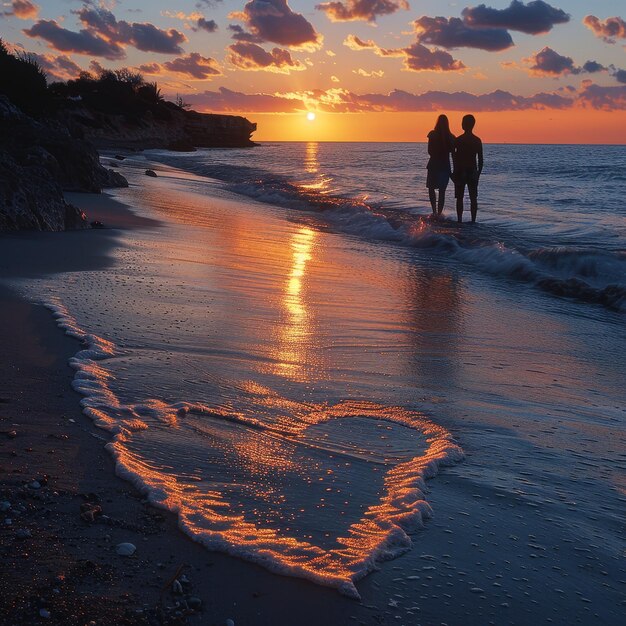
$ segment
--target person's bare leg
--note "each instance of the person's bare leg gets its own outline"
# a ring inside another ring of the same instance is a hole
[[[476,221],[478,206],[477,196],[474,196],[470,198],[471,206],[471,219],[472,223],[475,223]]]
[[[463,196],[459,196],[461,197],[457,197],[456,203],[457,215],[457,220],[460,224],[462,222],[463,210],[464,210],[463,205]]]
[[[442,213],[444,208],[445,203],[446,191],[445,189],[439,189],[438,208],[438,215],[439,217]]]
[[[429,197],[432,209],[433,215],[436,216],[437,214],[437,202],[436,193],[434,188],[429,188]]]

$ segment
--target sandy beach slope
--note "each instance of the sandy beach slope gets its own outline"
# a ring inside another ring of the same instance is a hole
[[[0,362],[4,376],[0,394],[0,500],[3,504],[1,535],[0,621],[7,624],[158,623],[158,607],[163,606],[169,619],[187,619],[192,624],[222,625],[231,618],[237,626],[475,624],[620,624],[623,605],[624,568],[617,489],[592,478],[604,469],[599,450],[611,437],[616,421],[606,420],[586,430],[584,420],[568,422],[560,403],[578,403],[577,389],[564,391],[555,383],[560,373],[544,345],[556,345],[562,362],[577,364],[565,332],[544,313],[522,309],[515,296],[500,290],[494,298],[487,280],[461,273],[450,281],[443,266],[439,274],[404,264],[404,253],[375,256],[375,246],[319,229],[327,262],[314,264],[323,294],[335,284],[345,285],[345,300],[319,299],[330,304],[316,313],[329,329],[337,318],[344,320],[348,347],[353,343],[351,310],[363,302],[389,313],[371,332],[380,332],[382,350],[370,350],[373,365],[363,375],[377,381],[381,358],[394,365],[401,356],[414,365],[389,378],[390,394],[404,374],[411,378],[407,393],[412,395],[419,384],[430,391],[418,398],[458,440],[468,458],[461,464],[442,470],[426,497],[435,514],[407,553],[358,582],[360,602],[302,580],[270,574],[262,568],[206,549],[179,532],[174,515],[148,506],[140,492],[115,476],[113,460],[103,448],[109,436],[81,413],[78,395],[69,387],[74,373],[66,362],[80,348],[77,341],[62,335],[48,310],[19,299],[14,292],[3,289],[0,312]],[[114,195],[129,202],[143,199],[138,215],[109,196],[71,196],[71,200],[110,229],[54,234],[14,234],[0,237],[0,278],[34,278],[56,272],[102,271],[89,297],[96,302],[118,252],[131,245],[133,233],[162,232],[163,238],[148,243],[165,255],[189,226],[213,238],[215,258],[191,265],[220,275],[214,286],[217,300],[232,285],[253,298],[282,289],[284,279],[272,264],[291,259],[288,242],[300,226],[278,210],[222,191],[212,197],[212,183],[135,157],[124,162],[132,188]],[[187,603],[202,610],[177,617],[171,580],[181,568],[189,583],[182,591]],[[389,316],[406,309],[412,311],[406,339],[398,329],[406,321],[397,313],[395,330]],[[132,542],[137,550],[131,558],[116,555],[116,545]],[[225,320],[244,319],[251,308],[226,309]],[[449,325],[446,312],[455,307],[464,314]],[[432,300],[432,280],[439,277],[441,298]],[[160,175],[152,180],[142,174],[148,165]],[[95,524],[88,520],[97,505],[103,509]],[[241,351],[231,367],[237,368],[249,356]],[[619,444],[601,453],[617,458]],[[207,228],[198,222],[198,213],[216,228]],[[604,383],[610,395],[616,384],[610,377]],[[457,337],[463,349],[440,338]],[[283,226],[262,231],[268,220]],[[563,457],[587,465],[566,466]],[[537,375],[538,364],[554,376]]]
[[[113,460],[104,448],[108,435],[94,427],[80,410],[78,395],[69,387],[74,373],[67,363],[80,347],[77,341],[62,334],[48,309],[28,303],[3,286],[0,292],[0,366],[3,376],[0,394],[0,502],[5,502],[0,529],[0,625],[45,623],[62,625],[109,624],[143,624],[164,623],[223,624],[231,618],[239,625],[263,625],[381,623],[378,609],[367,609],[333,591],[294,579],[275,576],[258,567],[207,550],[179,532],[174,516],[149,506],[130,484],[116,477]],[[113,248],[120,243],[117,228],[156,227],[159,223],[139,217],[107,195],[69,194],[69,199],[89,213],[90,219],[104,222],[111,230],[59,233],[25,233],[3,236],[0,246],[0,277],[35,277],[57,272],[106,268]],[[187,612],[174,606],[182,597],[171,593],[168,582],[178,573],[190,581],[183,591],[191,608],[202,604],[199,611]],[[81,516],[81,506],[92,503],[101,507],[105,517],[92,524]],[[128,541],[138,548],[132,557],[117,556],[115,546]]]

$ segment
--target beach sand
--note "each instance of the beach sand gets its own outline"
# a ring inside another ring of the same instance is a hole
[[[70,388],[74,372],[67,363],[80,347],[79,342],[62,334],[48,309],[26,302],[4,286],[0,292],[0,363],[4,378],[0,394],[0,502],[10,502],[11,508],[1,514],[12,522],[1,526],[0,625],[44,623],[61,625],[171,623],[225,624],[228,618],[241,625],[378,623],[378,611],[369,610],[333,591],[291,578],[275,576],[258,567],[202,548],[179,531],[174,515],[150,507],[134,487],[116,476],[113,459],[103,447],[109,437],[80,412],[80,396]],[[99,220],[113,229],[62,233],[21,233],[3,237],[0,252],[1,277],[36,277],[55,272],[105,268],[110,261],[108,254],[118,243],[116,228],[156,227],[159,223],[140,218],[107,195],[68,194],[70,200],[88,212],[90,220]],[[201,609],[179,617],[174,603],[181,600],[167,584],[178,572],[191,582],[184,589],[184,597],[201,599]],[[81,518],[81,504],[98,503],[107,519],[91,523]],[[117,556],[115,546],[128,541],[138,548],[132,557]]]
[[[25,509],[1,529],[3,563],[0,613],[5,624],[38,623],[40,609],[50,612],[46,623],[69,624],[158,623],[158,606],[173,607],[176,600],[167,584],[182,566],[190,583],[184,594],[202,600],[202,611],[188,615],[189,623],[250,625],[437,624],[566,624],[619,623],[621,564],[615,557],[616,545],[600,545],[604,530],[591,522],[575,536],[558,522],[577,502],[552,503],[507,483],[505,470],[524,472],[546,456],[521,429],[518,442],[509,431],[518,427],[513,408],[506,429],[492,407],[469,405],[455,415],[460,442],[468,458],[461,464],[441,471],[427,497],[435,513],[409,553],[359,582],[360,602],[302,580],[274,575],[256,566],[203,548],[179,532],[174,515],[150,507],[130,484],[115,477],[113,460],[104,448],[109,434],[95,428],[81,412],[78,395],[69,387],[74,373],[66,363],[79,347],[76,340],[63,336],[48,310],[27,303],[3,289],[0,330],[2,372],[6,372],[0,396],[0,466],[3,472],[0,501],[10,501],[12,510]],[[55,234],[20,234],[1,237],[0,260],[1,277],[35,277],[48,273],[106,268],[115,247],[123,245],[117,229]],[[108,196],[73,195],[70,199],[97,221],[125,228],[160,228],[159,223],[136,215]],[[81,518],[81,505],[98,503],[107,519],[92,524]],[[116,545],[128,541],[138,548],[132,557],[117,556]],[[499,481],[500,460],[503,468],[501,488],[492,486]],[[496,462],[484,464],[495,452]],[[616,536],[616,520],[609,536]],[[41,488],[29,486],[36,479]]]

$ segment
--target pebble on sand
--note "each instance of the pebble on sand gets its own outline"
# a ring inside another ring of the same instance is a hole
[[[116,553],[121,556],[127,556],[125,557],[131,556],[135,553],[136,549],[135,545],[131,543],[121,543],[116,546]]]
[[[157,177],[157,175],[155,171],[150,169],[148,169],[145,171],[145,175],[151,177]]]

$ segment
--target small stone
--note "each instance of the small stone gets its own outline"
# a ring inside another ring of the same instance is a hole
[[[12,519],[10,518],[5,518],[4,523],[8,526],[12,525]]]
[[[202,601],[200,598],[196,597],[189,597],[187,601],[189,606],[192,610],[196,611],[200,610],[200,609],[202,605]]]
[[[11,503],[8,501],[3,501],[1,502],[0,503],[0,512],[6,512],[11,509]]]
[[[18,529],[16,532],[16,538],[21,539],[26,539],[31,537],[32,535],[30,530],[26,529]]]
[[[150,169],[148,169],[145,171],[145,175],[151,177],[157,177],[157,175],[155,171]]]
[[[39,481],[35,480],[30,483],[29,482],[29,487],[36,490],[41,488],[41,485]]]
[[[17,437],[17,431],[13,430],[11,430],[6,433],[9,438],[13,438]]]
[[[182,586],[179,580],[174,580],[172,584],[172,591],[173,593],[178,595],[182,595],[183,591]]]
[[[135,553],[136,549],[135,545],[131,543],[121,543],[116,546],[116,552],[118,555],[127,557],[131,556]]]
[[[235,626],[235,622],[231,619],[227,619],[226,622],[226,626]]]
[[[50,619],[51,615],[49,611],[45,609],[41,608],[39,612],[40,617],[44,618],[45,619]]]

